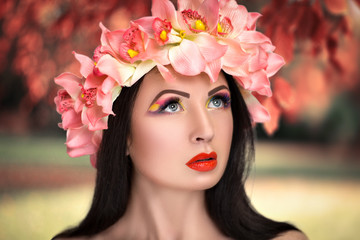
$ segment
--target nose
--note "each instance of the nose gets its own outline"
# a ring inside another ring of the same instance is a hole
[[[211,142],[214,136],[214,131],[212,123],[211,118],[208,111],[206,109],[202,110],[198,110],[191,113],[191,120],[190,118],[191,123],[190,140],[194,143]]]

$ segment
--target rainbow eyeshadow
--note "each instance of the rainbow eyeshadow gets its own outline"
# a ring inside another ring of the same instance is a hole
[[[183,107],[179,98],[177,97],[169,97],[171,98],[160,99],[158,100],[153,104],[149,107],[148,111],[151,113],[162,113],[169,105],[174,103],[179,104],[180,104],[182,108],[184,108]]]
[[[211,101],[217,100],[221,100],[223,104],[223,106],[219,108],[221,109],[230,107],[231,101],[231,100],[230,96],[228,92],[221,92],[217,93],[208,100],[205,107],[210,108],[208,107]],[[218,109],[216,108],[215,108],[213,109]]]

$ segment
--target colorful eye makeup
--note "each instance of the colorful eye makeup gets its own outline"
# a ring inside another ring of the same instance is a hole
[[[184,108],[181,102],[180,98],[176,97],[169,97],[171,98],[161,99],[157,100],[156,102],[152,104],[148,110],[151,113],[174,113],[184,111]]]
[[[230,94],[227,92],[220,92],[209,98],[209,99],[206,104],[206,107],[209,109],[224,109],[229,107],[231,102]]]
[[[174,90],[168,89],[170,90],[163,90],[155,97],[147,112],[156,114],[165,113],[171,114],[184,111],[185,109],[179,96],[162,97],[165,93],[170,93],[179,95],[185,98],[190,98],[190,94],[182,91]],[[221,109],[225,109],[229,107],[231,102],[230,94],[228,88],[223,85],[215,88],[211,90],[208,94],[209,98],[206,103],[206,108],[210,110]]]

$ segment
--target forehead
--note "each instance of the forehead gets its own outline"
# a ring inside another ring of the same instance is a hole
[[[189,93],[196,93],[200,94],[203,92],[207,94],[210,90],[222,85],[228,86],[228,85],[223,74],[220,73],[217,81],[212,83],[206,73],[202,73],[198,75],[194,76],[186,76],[176,73],[174,70],[170,69],[171,75],[172,73],[173,79],[171,80],[165,80],[158,70],[155,68],[146,75],[145,75],[140,91],[144,91],[153,92],[160,91],[166,89],[171,89],[185,91]]]

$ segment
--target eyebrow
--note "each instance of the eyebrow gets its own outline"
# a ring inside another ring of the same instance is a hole
[[[152,102],[151,102],[150,106],[154,104],[161,96],[168,93],[172,93],[188,98],[190,98],[190,94],[189,93],[177,90],[169,89],[167,89],[162,91],[157,94]],[[224,84],[213,89],[208,92],[208,96],[210,96],[214,94],[222,89],[225,89],[229,90]]]
[[[167,93],[172,93],[177,94],[184,97],[189,98],[190,98],[190,94],[182,91],[175,90],[169,89],[165,89],[167,90],[164,90],[160,92],[156,95],[154,99],[151,103],[150,106],[154,104],[161,96]]]
[[[228,87],[224,86],[226,85],[222,85],[220,86],[219,86],[213,89],[208,92],[208,96],[210,96],[214,94],[222,89],[226,89],[229,90]]]

